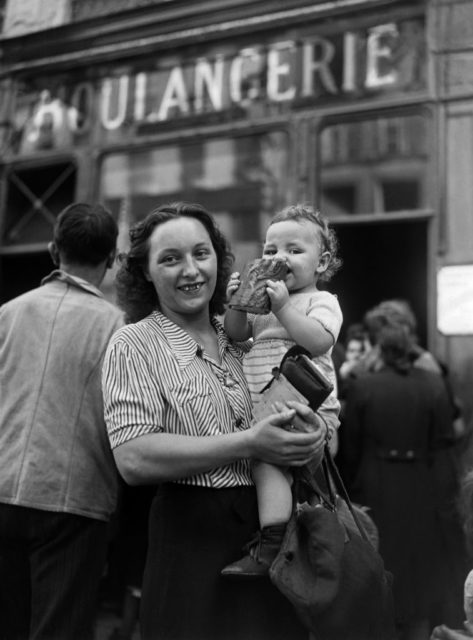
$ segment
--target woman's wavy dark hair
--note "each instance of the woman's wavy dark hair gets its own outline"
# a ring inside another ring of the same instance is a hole
[[[383,301],[367,311],[364,316],[363,323],[367,332],[369,340],[373,346],[378,342],[378,334],[385,326],[394,325],[401,325],[405,327],[408,333],[412,337],[413,347],[417,342],[417,324],[415,316],[408,302],[401,299],[391,299]]]
[[[155,310],[160,308],[159,301],[154,285],[145,276],[147,270],[149,254],[149,240],[156,227],[170,220],[182,218],[192,218],[202,223],[208,233],[217,257],[217,278],[215,290],[209,304],[209,309],[211,316],[224,313],[226,297],[226,287],[234,259],[227,241],[208,212],[199,204],[183,202],[176,202],[160,206],[148,214],[144,219],[133,226],[129,233],[131,242],[129,251],[118,256],[120,266],[116,276],[117,300],[120,307],[124,310],[126,322],[133,323],[142,319]]]
[[[395,370],[399,373],[406,374],[412,369],[412,360],[410,356],[413,345],[412,337],[405,325],[393,322],[382,327],[379,331],[377,338],[377,343],[380,348],[381,356],[385,365]]]

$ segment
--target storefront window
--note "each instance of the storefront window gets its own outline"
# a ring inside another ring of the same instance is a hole
[[[72,161],[27,166],[10,167],[5,173],[4,187],[5,191],[5,208],[0,227],[0,304],[39,285],[41,281],[54,267],[48,252],[48,243],[51,239],[56,218],[60,211],[74,200],[75,195],[77,167]]]
[[[111,154],[104,158],[101,176],[101,191],[102,201],[115,212],[121,222],[120,244],[126,247],[128,225],[141,219],[154,208],[162,204],[178,200],[201,203],[214,215],[220,227],[229,239],[239,265],[249,259],[259,255],[265,225],[276,209],[284,206],[287,189],[287,169],[288,147],[286,133],[279,131],[249,136],[212,138],[190,144],[180,144],[155,147],[136,152]]]
[[[326,215],[333,217],[357,214],[384,213],[428,208],[430,204],[427,184],[429,153],[429,119],[422,115],[379,117],[327,126],[321,130],[319,138],[320,167],[319,182],[319,206]]]
[[[45,248],[52,235],[52,231],[56,218],[60,211],[72,201],[74,197],[76,180],[76,165],[70,162],[43,165],[26,168],[11,168],[7,175],[6,186],[7,193],[4,219],[0,241],[0,255],[13,251],[28,251],[34,246]]]

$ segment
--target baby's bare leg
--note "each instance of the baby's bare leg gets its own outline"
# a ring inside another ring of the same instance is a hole
[[[266,463],[262,462],[254,462],[252,465],[252,473],[254,482],[256,487],[259,513],[260,524],[261,528],[272,525],[288,523],[292,510],[292,476],[289,470]]]

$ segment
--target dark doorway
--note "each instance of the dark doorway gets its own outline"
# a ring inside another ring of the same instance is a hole
[[[31,289],[38,287],[43,277],[49,274],[54,268],[53,263],[47,251],[25,254],[25,253],[0,256],[0,273],[1,277],[0,298],[0,303],[5,302]]]
[[[329,290],[338,295],[344,316],[344,322],[340,338],[343,342],[346,329],[350,324],[361,321],[365,312],[383,299],[402,298],[409,302],[417,318],[420,344],[426,346],[427,333],[428,220],[406,221],[396,222],[344,224],[335,227],[340,244],[340,254],[343,260],[342,268],[328,285]]]

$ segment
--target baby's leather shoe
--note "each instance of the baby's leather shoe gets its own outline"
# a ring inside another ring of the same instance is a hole
[[[264,527],[258,531],[254,539],[249,542],[246,548],[249,552],[243,558],[225,567],[221,572],[221,576],[236,578],[255,578],[268,576],[269,569],[277,555],[281,545],[286,527],[286,523]]]

